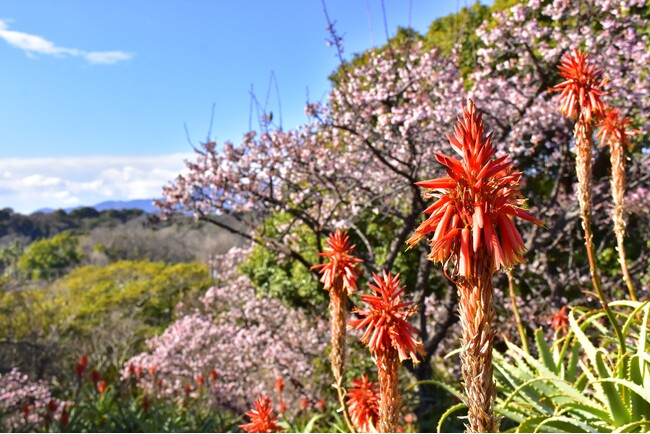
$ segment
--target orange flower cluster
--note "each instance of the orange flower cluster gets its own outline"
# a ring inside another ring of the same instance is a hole
[[[379,387],[378,383],[370,382],[367,375],[363,375],[359,378],[351,382],[352,387],[346,395],[348,410],[353,423],[358,430],[365,432],[371,432],[371,426],[376,428],[379,418]]]
[[[260,396],[254,404],[254,409],[245,414],[250,418],[250,423],[240,425],[239,427],[250,433],[272,433],[279,432],[283,429],[278,425],[278,421],[273,412],[271,401],[268,396]]]
[[[579,50],[573,50],[573,53],[565,53],[562,58],[559,68],[561,77],[567,79],[549,90],[554,91],[558,91],[562,92],[560,97],[561,103],[559,110],[562,114],[570,118],[576,117],[579,107],[585,110],[585,120],[589,122],[593,114],[599,113],[605,109],[605,105],[600,98],[604,93],[601,89],[607,81],[606,79],[600,79],[601,69],[596,69],[595,65],[588,61],[588,55]]]
[[[624,146],[629,147],[629,136],[639,133],[639,130],[628,130],[627,127],[633,121],[628,118],[621,118],[621,111],[617,108],[607,108],[603,113],[601,119],[597,125],[600,129],[596,136],[601,146],[603,146],[607,143],[618,142]]]
[[[406,287],[401,285],[399,274],[394,276],[384,270],[381,276],[373,274],[375,285],[368,284],[374,295],[361,294],[360,298],[368,305],[366,310],[354,309],[361,318],[348,323],[357,330],[367,328],[360,340],[367,345],[371,352],[375,354],[388,352],[392,348],[398,352],[400,362],[410,358],[416,365],[418,363],[417,354],[424,355],[423,344],[414,337],[418,334],[416,329],[406,320],[416,312],[412,302],[402,302],[401,296]]]
[[[525,250],[523,241],[513,222],[515,216],[539,225],[544,224],[521,207],[526,203],[520,193],[521,172],[515,171],[507,156],[493,158],[496,150],[491,143],[491,133],[485,137],[482,119],[472,100],[469,100],[455,128],[454,136],[447,136],[453,149],[459,154],[461,160],[436,152],[436,159],[445,166],[448,176],[419,182],[418,186],[429,189],[423,196],[427,199],[434,198],[436,202],[426,209],[424,214],[431,214],[416,230],[407,242],[411,248],[427,235],[432,234],[430,260],[445,264],[453,258],[458,275],[467,277],[473,272],[472,268],[477,262],[475,256],[483,246],[494,259],[493,264],[495,271],[502,267],[509,268],[524,261],[522,254]]]
[[[322,276],[320,280],[324,285],[324,289],[328,290],[334,287],[335,283],[338,279],[342,279],[343,286],[346,288],[349,294],[353,293],[357,288],[356,280],[360,271],[356,264],[362,262],[362,260],[350,254],[356,245],[350,244],[348,234],[338,229],[334,234],[330,234],[327,242],[328,246],[325,252],[318,254],[320,256],[329,258],[329,262],[312,266],[311,269],[319,269]]]

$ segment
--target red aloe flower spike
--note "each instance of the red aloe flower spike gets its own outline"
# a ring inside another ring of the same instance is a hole
[[[575,118],[580,109],[584,109],[586,121],[590,121],[593,114],[597,114],[601,112],[605,109],[605,105],[600,98],[604,93],[601,89],[606,83],[608,79],[600,79],[602,70],[596,68],[594,64],[588,61],[588,55],[579,50],[573,50],[573,53],[565,53],[562,58],[559,66],[560,76],[567,80],[551,88],[550,91],[557,92],[561,92],[560,99],[561,99],[559,111],[564,115],[570,118]]]
[[[102,395],[105,393],[107,386],[106,381],[102,380],[97,383],[97,390],[100,395]]]
[[[273,433],[282,431],[282,428],[278,425],[278,421],[273,412],[271,402],[269,396],[260,396],[254,404],[254,409],[245,414],[251,419],[248,424],[239,425],[239,427],[250,433]]]
[[[600,141],[600,146],[611,145],[616,142],[620,143],[627,148],[629,148],[630,142],[628,137],[642,132],[639,130],[628,130],[628,125],[632,123],[632,120],[626,117],[621,118],[621,111],[617,108],[607,108],[597,125],[599,130],[595,137]]]
[[[63,428],[64,428],[68,425],[69,421],[69,414],[67,410],[68,409],[64,407],[61,414],[60,419],[60,423]]]
[[[275,389],[281,394],[284,388],[284,383],[282,377],[277,377],[276,380],[275,385]]]
[[[368,305],[366,310],[355,309],[355,311],[361,318],[348,323],[357,330],[366,329],[360,341],[368,345],[370,351],[374,354],[383,353],[393,349],[397,351],[400,361],[411,359],[415,364],[419,363],[417,354],[424,355],[424,350],[421,342],[416,339],[418,331],[406,320],[415,313],[416,309],[412,302],[402,302],[401,295],[407,286],[400,286],[400,274],[394,275],[384,270],[381,275],[373,274],[375,285],[368,284],[374,295],[361,294],[360,298]]]
[[[83,375],[86,371],[88,364],[88,358],[86,354],[82,355],[75,367],[76,375],[80,381]]]
[[[495,332],[493,325],[495,314],[492,281],[494,271],[502,267],[509,268],[524,261],[525,245],[513,222],[515,216],[542,226],[542,222],[521,208],[525,202],[520,193],[521,173],[516,171],[506,155],[495,159],[496,148],[491,144],[491,134],[484,135],[482,116],[478,113],[472,100],[468,100],[449,140],[454,150],[461,156],[460,161],[436,152],[436,159],[446,167],[447,177],[416,183],[427,189],[423,195],[424,199],[435,199],[434,203],[424,211],[430,215],[416,230],[407,242],[412,247],[431,233],[429,259],[444,264],[446,274],[448,264],[453,264],[453,280],[459,292],[459,313],[462,330],[462,369],[470,432],[497,432],[498,421],[492,408],[497,395],[493,379],[492,349]]]
[[[555,312],[552,316],[551,327],[555,330],[561,329],[565,331],[568,326],[569,322],[568,321],[568,316],[566,313],[566,306],[562,306],[560,310]]]
[[[419,186],[430,189],[423,194],[426,199],[433,198],[437,201],[425,210],[425,214],[432,214],[417,229],[407,242],[411,247],[433,232],[430,242],[432,249],[429,257],[432,261],[444,264],[452,257],[456,262],[456,272],[461,276],[469,276],[480,249],[483,245],[494,257],[493,268],[509,268],[524,261],[522,254],[526,249],[518,231],[511,220],[516,216],[539,225],[544,224],[520,207],[525,203],[521,198],[520,185],[521,172],[515,171],[507,156],[493,158],[496,150],[492,145],[490,134],[483,138],[484,132],[482,118],[470,99],[456,128],[454,137],[449,136],[450,142],[462,157],[462,161],[437,153],[435,158],[447,168],[447,177],[418,182]]]
[[[613,201],[612,217],[617,243],[617,249],[619,256],[619,261],[625,282],[632,300],[637,300],[635,289],[627,264],[626,252],[624,243],[626,222],[624,212],[624,199],[626,186],[625,159],[626,148],[630,146],[629,136],[641,132],[637,130],[628,130],[627,126],[632,122],[629,118],[622,118],[619,110],[615,108],[607,110],[598,125],[600,129],[596,136],[599,140],[601,146],[608,144],[610,149],[611,177],[611,189]]]
[[[422,343],[416,339],[418,331],[408,323],[407,319],[415,313],[417,307],[409,302],[402,302],[401,295],[406,286],[400,287],[399,274],[394,276],[384,270],[381,276],[374,274],[373,278],[376,285],[369,285],[374,295],[360,295],[361,300],[367,304],[367,310],[354,310],[361,318],[348,323],[358,330],[366,328],[361,341],[367,344],[370,351],[373,355],[379,372],[380,391],[379,430],[383,432],[396,432],[398,427],[399,414],[401,402],[398,379],[398,372],[399,362],[410,358],[416,364],[418,363],[417,354],[423,355],[424,351]]]
[[[328,258],[329,262],[312,266],[312,270],[320,269],[322,276],[320,280],[324,285],[324,289],[329,290],[335,286],[337,279],[342,279],[343,286],[347,289],[348,294],[352,294],[357,288],[357,277],[360,271],[356,264],[363,261],[351,254],[356,245],[350,244],[348,234],[338,229],[334,234],[330,234],[327,242],[328,246],[324,252],[319,254],[319,256]]]
[[[578,116],[574,129],[574,141],[576,153],[576,173],[578,181],[578,199],[590,272],[593,286],[597,296],[607,316],[613,327],[619,343],[619,348],[622,353],[626,346],[622,331],[608,303],[603,290],[593,241],[592,220],[592,174],[593,114],[600,116],[607,106],[599,99],[604,93],[600,90],[607,80],[598,81],[601,73],[593,64],[587,62],[587,56],[578,50],[574,50],[573,54],[563,56],[562,63],[559,67],[562,76],[568,80],[550,89],[552,91],[562,91],[560,111],[567,116],[572,117]]]
[[[375,428],[379,419],[379,399],[380,399],[378,383],[370,382],[367,375],[363,375],[359,378],[351,382],[352,387],[346,395],[347,399],[347,403],[351,419],[357,429],[363,432],[371,432],[371,427]]]
[[[344,401],[343,385],[345,377],[346,330],[347,316],[347,295],[353,293],[357,288],[357,278],[360,271],[356,264],[363,261],[353,256],[352,252],[355,246],[350,244],[348,234],[337,229],[334,234],[330,234],[327,242],[328,246],[325,251],[318,255],[329,258],[329,262],[311,267],[312,270],[319,269],[322,276],[320,280],[324,285],[324,289],[329,290],[330,300],[329,304],[331,337],[330,354],[330,361],[340,404],[343,410],[343,415],[349,429],[353,432],[353,427],[347,414]]]

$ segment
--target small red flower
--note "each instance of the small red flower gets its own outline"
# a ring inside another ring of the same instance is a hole
[[[86,370],[88,365],[88,358],[85,354],[81,356],[81,357],[75,368],[76,374],[79,379],[82,377]]]
[[[285,401],[281,401],[280,405],[279,406],[279,413],[285,413],[287,409],[287,405]]]
[[[55,400],[51,399],[48,403],[48,410],[52,413],[56,412],[56,411],[58,408],[58,404]]]
[[[107,386],[106,382],[103,380],[102,380],[97,383],[97,391],[98,391],[100,395],[103,395],[105,393]]]
[[[570,118],[575,118],[580,108],[584,109],[587,122],[591,119],[592,114],[596,114],[604,110],[605,105],[600,98],[604,93],[601,89],[607,81],[606,79],[600,79],[601,73],[601,69],[596,69],[595,65],[588,61],[588,55],[579,50],[573,50],[573,53],[565,53],[562,58],[559,66],[560,76],[566,79],[566,80],[550,89],[550,91],[561,91],[560,99],[561,101],[559,111],[564,115]]]
[[[192,390],[192,386],[188,383],[186,383],[184,387],[184,391],[186,395],[188,395],[190,394]]]
[[[245,414],[250,418],[250,423],[241,425],[239,427],[250,433],[270,433],[279,432],[283,429],[278,425],[278,421],[273,412],[271,402],[269,396],[260,396],[254,404],[254,409]]]
[[[551,327],[555,330],[561,329],[566,330],[569,324],[568,320],[568,316],[566,313],[566,306],[562,306],[560,310],[555,312],[552,316]]]
[[[98,371],[94,369],[93,369],[91,373],[91,378],[92,382],[96,384],[100,379],[100,375]]]
[[[348,410],[352,421],[356,428],[364,432],[371,432],[371,427],[376,427],[379,419],[379,384],[369,381],[368,376],[362,375],[360,379],[356,379],[351,382],[352,387],[347,394],[346,392]]]
[[[147,413],[150,409],[152,405],[152,402],[150,398],[146,395],[145,395],[142,400],[142,401],[141,405],[144,412]]]
[[[323,412],[325,411],[326,404],[324,400],[323,399],[319,399],[316,404],[316,407],[318,411],[322,413]]]
[[[629,147],[629,136],[640,133],[640,130],[628,130],[627,126],[633,121],[628,118],[621,118],[621,111],[617,108],[608,108],[605,111],[601,119],[597,125],[600,128],[596,136],[599,140],[601,146],[615,141],[621,143],[624,147]]]
[[[211,382],[213,382],[217,380],[218,376],[218,374],[216,370],[214,369],[212,369],[209,374],[209,378]]]
[[[68,425],[69,421],[69,414],[67,410],[68,409],[64,407],[61,414],[60,419],[61,426],[65,428]]]
[[[277,377],[275,384],[275,388],[278,393],[282,393],[283,389],[284,389],[284,385],[283,381],[281,377]]]
[[[307,398],[306,397],[302,397],[300,403],[300,410],[302,411],[306,411],[308,407],[309,403]]]
[[[448,176],[419,182],[418,186],[428,189],[423,195],[425,199],[434,198],[435,202],[424,211],[429,217],[421,223],[407,242],[412,247],[429,234],[431,249],[429,259],[446,265],[450,259],[455,266],[455,271],[461,276],[470,276],[482,256],[480,252],[483,246],[493,259],[492,265],[496,271],[502,266],[508,268],[525,261],[522,254],[525,250],[523,241],[513,222],[515,216],[539,225],[544,224],[521,207],[526,203],[520,193],[521,172],[515,171],[507,156],[493,158],[496,150],[491,143],[491,133],[484,137],[482,117],[477,111],[472,99],[463,110],[463,116],[459,117],[454,136],[447,136],[452,147],[463,159],[459,160],[436,152],[436,159],[445,166]]]
[[[424,354],[422,343],[415,338],[418,334],[417,330],[406,320],[415,313],[416,308],[412,302],[402,302],[402,294],[406,286],[400,287],[400,279],[399,274],[394,276],[384,270],[381,276],[373,274],[375,285],[368,284],[374,295],[361,294],[360,298],[368,305],[366,310],[354,309],[362,318],[352,321],[348,324],[358,330],[366,328],[361,341],[367,345],[372,353],[386,352],[391,348],[397,350],[400,361],[411,358],[414,363],[418,363],[417,354]]]
[[[324,289],[329,290],[333,287],[338,279],[342,279],[342,284],[347,290],[348,294],[353,293],[357,288],[356,280],[360,271],[356,264],[364,261],[351,254],[355,246],[350,244],[348,234],[337,229],[334,234],[330,234],[327,242],[328,246],[324,252],[318,255],[329,258],[329,262],[312,266],[311,269],[319,269],[322,276],[320,280],[324,285]]]
[[[130,362],[128,369],[129,376],[134,376],[135,374],[135,367],[132,362],[131,364]]]
[[[22,406],[22,409],[21,409],[25,417],[28,417],[30,413],[30,406],[29,402],[25,402]]]
[[[203,386],[204,382],[204,375],[202,374],[198,374],[196,381],[196,382],[198,386],[199,387]]]
[[[141,378],[143,369],[141,365],[138,365],[135,369],[136,378],[139,379]]]

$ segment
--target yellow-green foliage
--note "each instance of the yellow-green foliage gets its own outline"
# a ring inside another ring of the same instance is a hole
[[[206,266],[195,263],[168,265],[162,262],[136,261],[122,261],[103,266],[88,266],[79,268],[46,286],[0,290],[0,339],[41,341],[53,338],[71,338],[76,346],[95,340],[99,337],[105,341],[113,340],[112,347],[130,346],[134,343],[139,347],[143,339],[158,332],[173,320],[173,308],[179,301],[190,302],[197,299],[211,284]],[[131,342],[119,342],[123,337]],[[95,341],[93,349],[99,345]]]
[[[55,273],[62,272],[72,265],[78,264],[82,257],[82,253],[78,250],[79,242],[77,237],[73,236],[66,232],[55,236],[50,239],[43,239],[32,243],[20,258],[18,264],[20,270],[25,276],[36,279],[41,278],[49,278]]]

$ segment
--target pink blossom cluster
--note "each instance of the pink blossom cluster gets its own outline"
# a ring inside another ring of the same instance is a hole
[[[29,379],[27,375],[21,374],[17,369],[13,369],[5,374],[0,374],[0,430],[7,429],[25,431],[33,431],[43,429],[48,422],[60,419],[61,413],[66,404],[53,397],[48,385],[41,381],[36,382]]]
[[[272,394],[277,377],[281,377],[286,385],[284,400],[289,411],[298,410],[300,400],[306,397],[315,403],[321,390],[317,387],[315,361],[322,357],[327,343],[327,323],[322,319],[309,317],[302,311],[288,308],[276,299],[258,298],[250,281],[237,273],[236,265],[246,254],[246,250],[234,249],[216,261],[221,264],[219,284],[209,289],[202,299],[205,308],[179,318],[160,335],[149,339],[147,344],[151,350],[134,357],[126,363],[122,373],[124,379],[134,376],[132,366],[141,366],[143,375],[136,381],[149,393],[168,399],[184,399],[202,394],[212,397],[215,404],[242,411],[249,406],[252,399],[261,394]],[[148,369],[153,366],[153,373]]]
[[[478,67],[472,75],[475,84],[470,93],[485,113],[489,129],[494,129],[496,141],[502,150],[519,157],[532,154],[546,165],[557,164],[559,155],[557,146],[569,142],[571,131],[568,120],[563,119],[557,110],[559,93],[548,94],[546,89],[554,84],[554,70],[564,52],[582,45],[609,79],[607,90],[614,90],[611,103],[621,108],[627,116],[636,115],[645,123],[641,126],[647,130],[650,125],[650,90],[642,78],[650,65],[650,54],[647,50],[648,39],[643,31],[648,21],[631,10],[631,6],[645,5],[645,1],[557,0],[531,0],[527,5],[519,4],[496,15],[496,24],[488,26],[486,22],[477,31],[485,46],[478,50]],[[596,25],[603,27],[596,32]]]

